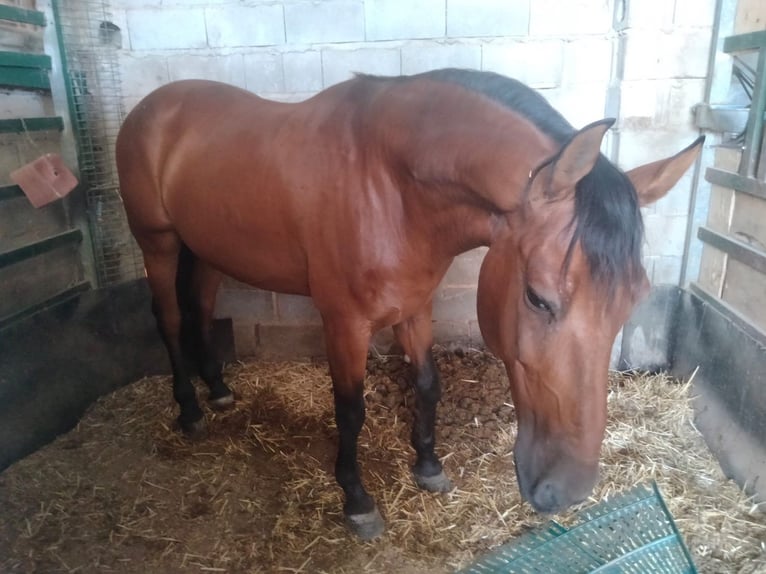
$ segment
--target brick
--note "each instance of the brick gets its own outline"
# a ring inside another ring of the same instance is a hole
[[[535,0],[531,2],[529,36],[569,36],[587,34],[606,34],[611,31],[612,23],[611,3],[603,0],[572,0],[565,2],[558,0]]]
[[[611,78],[614,45],[611,40],[604,38],[579,38],[565,43],[563,49],[564,55],[562,85],[597,84],[609,85]]]
[[[365,37],[364,25],[364,11],[361,1],[326,0],[319,2],[301,2],[284,6],[284,11],[286,39],[289,44],[333,43],[363,41]]]
[[[414,74],[430,70],[449,67],[480,69],[481,65],[481,46],[475,45],[445,44],[447,45],[428,43],[424,44],[419,43],[408,45],[402,48],[401,58],[402,74]]]
[[[296,295],[278,294],[276,297],[276,303],[277,317],[280,322],[284,322],[304,324],[321,324],[321,317],[310,297]]]
[[[397,76],[401,74],[400,59],[400,53],[398,49],[368,49],[346,50],[333,50],[327,49],[322,51],[323,83],[325,87],[350,79],[355,71],[372,74]]]
[[[245,88],[258,94],[264,94],[284,92],[284,80],[281,55],[277,53],[265,52],[245,54],[244,61]]]
[[[646,238],[645,253],[648,255],[681,257],[683,254],[686,235],[687,221],[687,215],[675,216],[667,216],[655,214],[648,214],[644,219]]]
[[[561,81],[563,60],[562,41],[525,41],[506,44],[488,44],[483,46],[482,59],[482,69],[499,73],[516,79],[536,88],[557,87]]]
[[[237,6],[229,6],[218,8],[210,8],[205,11],[209,46],[216,47],[263,46],[281,44],[285,41],[283,10],[281,4],[271,5]]]
[[[553,107],[558,111],[574,126],[578,128],[605,117],[606,99],[607,93],[606,86],[602,84],[582,85],[567,87],[554,90],[545,90],[543,94]]]
[[[716,0],[675,0],[674,23],[677,26],[695,26],[712,28],[715,20],[715,12]]]
[[[478,283],[479,272],[482,262],[487,251],[486,246],[470,251],[456,257],[442,280],[442,285],[454,287],[476,287]]]
[[[436,321],[468,321],[476,318],[476,288],[450,287],[441,287],[434,296],[433,305],[433,319]]]
[[[200,55],[185,54],[176,56],[171,56],[167,58],[170,81],[186,79],[205,79],[223,82],[245,88],[245,73],[242,55],[238,54],[222,55]]]
[[[473,0],[447,0],[447,35],[451,37],[525,36],[529,33],[530,0],[484,0],[480,2]]]
[[[130,40],[130,47],[135,50],[188,49],[207,48],[207,39],[203,9],[152,9],[130,10],[127,14],[128,31]]]
[[[260,359],[277,360],[309,358],[326,356],[326,351],[322,326],[316,325],[298,325],[258,324],[256,330],[257,336],[256,357]]]
[[[643,0],[639,2],[624,2],[627,10],[623,13],[618,10],[615,17],[615,27],[620,30],[631,28],[639,28],[670,31],[673,27],[673,22],[675,2],[670,2],[666,0]],[[691,0],[695,2],[698,0]]]
[[[258,321],[273,321],[275,317],[275,311],[271,292],[252,289],[228,289],[224,288],[219,291],[216,303],[215,318],[231,317],[235,323],[245,321],[253,322]]]
[[[318,51],[307,51],[303,52],[287,52],[282,54],[285,86],[285,90],[289,92],[312,92],[321,90],[322,86],[322,70],[321,53]]]
[[[234,339],[234,345],[236,358],[239,359],[256,356],[257,349],[256,340],[256,328],[253,322],[234,321],[232,328]]]
[[[445,0],[423,0],[416,2],[409,0],[366,0],[364,4],[365,11],[366,39],[372,41],[403,39],[438,38],[445,36],[446,24]]]
[[[705,78],[707,73],[710,33],[709,29],[694,29],[692,30],[676,30],[671,34],[650,30],[633,30],[627,33],[625,43],[623,78],[627,80],[659,79],[666,78]]]
[[[653,273],[651,277],[651,281],[653,285],[660,285],[664,284],[679,285],[682,262],[681,255],[672,257],[661,256],[655,261]]]

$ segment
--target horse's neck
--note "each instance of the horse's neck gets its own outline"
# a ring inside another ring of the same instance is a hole
[[[453,86],[443,89],[444,94],[418,94],[416,85],[414,97],[404,101],[412,102],[421,99],[420,105],[406,105],[393,99],[391,109],[382,119],[402,128],[387,127],[395,153],[417,181],[423,184],[450,185],[468,195],[467,200],[486,204],[487,210],[505,212],[515,209],[518,205],[529,177],[530,171],[552,155],[557,149],[553,141],[524,117],[481,96]]]

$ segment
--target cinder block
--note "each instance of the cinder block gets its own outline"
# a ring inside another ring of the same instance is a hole
[[[481,349],[485,349],[486,345],[481,333],[481,329],[477,320],[469,320],[470,336],[471,346],[475,348]]]
[[[565,43],[564,48],[563,75],[562,81],[563,85],[596,84],[602,84],[606,87],[610,83],[612,68],[612,60],[614,49],[614,44],[612,40],[602,37],[597,38],[579,38]]]
[[[707,73],[710,29],[690,29],[688,30],[676,30],[671,33],[665,33],[654,30],[632,30],[627,33],[625,43],[623,78],[627,80],[659,79],[666,78],[705,78]]]
[[[287,52],[282,54],[283,62],[284,78],[286,91],[291,92],[314,92],[322,89],[322,70],[321,53],[318,51],[307,51],[303,52]]]
[[[645,254],[669,257],[679,257],[683,255],[688,217],[684,215],[676,216],[668,216],[656,214],[649,214],[644,217],[646,236]]]
[[[325,0],[320,2],[302,2],[284,5],[284,12],[286,37],[288,44],[334,43],[363,41],[365,37],[364,9],[361,1],[331,0]]]
[[[442,285],[452,287],[476,287],[478,283],[479,271],[488,248],[482,247],[471,251],[467,252],[456,257],[442,281]]]
[[[244,65],[245,87],[249,90],[259,94],[279,93],[285,90],[281,55],[277,53],[265,52],[260,52],[244,55]]]
[[[140,57],[130,53],[121,52],[119,56],[119,66],[122,95],[127,96],[136,96],[143,97],[155,89],[169,82],[170,78],[168,71],[167,60],[164,56],[150,56]]]
[[[447,346],[452,345],[471,346],[471,330],[468,320],[462,321],[455,321],[435,320],[432,325],[434,341],[435,343]]]
[[[480,2],[473,0],[447,0],[447,35],[453,37],[523,36],[527,35],[529,31],[530,0],[484,0]]]
[[[327,87],[352,78],[353,72],[392,76],[397,76],[401,74],[400,59],[400,53],[398,49],[373,49],[339,50],[326,49],[322,51],[323,85]]]
[[[606,115],[606,104],[607,90],[604,84],[583,84],[552,90],[545,90],[544,95],[555,109],[559,111],[574,127],[579,128],[599,119],[603,119]]]
[[[712,28],[715,18],[715,12],[716,0],[675,0],[674,23],[677,26],[692,26]]]
[[[245,73],[243,59],[241,54],[215,55],[182,54],[177,56],[169,56],[167,59],[170,81],[186,79],[205,79],[223,82],[245,88]]]
[[[274,321],[275,313],[272,292],[253,289],[233,289],[223,288],[218,292],[214,317],[219,318],[231,317],[235,324],[239,322]]]
[[[482,59],[482,69],[499,73],[516,79],[536,88],[549,88],[559,86],[561,81],[563,57],[563,42],[556,40],[516,42],[505,44],[488,44],[483,46]]]
[[[619,30],[624,30],[630,28],[638,28],[669,31],[673,28],[673,22],[675,3],[664,0],[642,0],[638,2],[630,2],[618,3],[615,15],[615,27]]]
[[[693,142],[699,135],[696,129],[691,125],[686,128],[679,128],[672,130],[663,130],[658,128],[650,130],[642,130],[620,129],[620,139],[618,163],[625,170],[631,169],[638,166],[674,155]]]
[[[433,319],[436,321],[468,321],[476,318],[476,288],[468,287],[441,287],[435,294],[433,302]]]
[[[296,295],[282,294],[277,294],[276,299],[276,307],[277,317],[280,322],[307,324],[321,324],[321,317],[310,297]]]
[[[364,4],[365,11],[366,39],[372,41],[403,39],[437,38],[446,36],[446,21],[445,0],[421,0],[417,2],[410,0],[366,0]]]
[[[309,358],[326,356],[326,350],[324,340],[323,328],[318,325],[297,325],[259,324],[256,328],[256,337],[257,343],[255,355],[258,359],[276,360]]]
[[[611,3],[603,0],[572,0],[564,2],[560,0],[535,0],[531,2],[529,35],[534,36],[560,36],[564,37],[587,34],[606,34],[611,31],[612,23]]]
[[[420,43],[412,43],[402,48],[401,60],[402,74],[413,74],[441,68],[450,67],[480,69],[481,65],[481,46],[475,45]]]
[[[254,323],[249,321],[241,322],[234,321],[232,327],[234,342],[235,354],[237,359],[252,357],[256,354],[257,345],[256,344],[256,328]]]
[[[149,9],[131,10],[127,12],[128,33],[130,41],[130,47],[134,50],[194,49],[207,47],[207,38],[205,25],[204,12],[201,8],[173,9],[161,8],[163,9]]]
[[[219,8],[208,8],[205,13],[209,46],[216,47],[260,46],[282,44],[285,40],[283,10],[280,4],[270,5],[236,6],[229,5]]]

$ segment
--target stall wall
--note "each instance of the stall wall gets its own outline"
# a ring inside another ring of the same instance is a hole
[[[348,79],[354,71],[388,75],[410,74],[448,66],[494,71],[521,79],[539,90],[577,127],[609,115],[620,118],[605,145],[605,152],[626,168],[673,153],[695,139],[690,107],[702,100],[715,0],[655,0],[651,1],[559,0],[369,0],[279,1],[163,0],[115,0],[110,4],[121,36],[120,69],[124,111],[130,110],[143,95],[168,82],[185,78],[206,78],[230,82],[272,99],[299,101],[330,85]],[[229,281],[219,296],[217,315],[232,318],[239,355],[321,354],[321,330],[317,313],[308,299],[258,291]],[[684,248],[692,175],[687,175],[669,197],[646,211],[647,241],[644,255],[652,282],[678,284]],[[436,339],[478,344],[480,337],[475,319],[476,282],[483,249],[458,257],[434,299]],[[388,338],[385,334],[379,342],[385,347]]]

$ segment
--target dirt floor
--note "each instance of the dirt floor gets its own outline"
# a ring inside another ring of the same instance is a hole
[[[415,488],[408,469],[414,458],[408,443],[411,415],[408,369],[400,357],[376,357],[370,361],[367,389],[368,418],[360,440],[360,460],[368,488],[376,498],[389,528],[383,538],[366,544],[351,538],[343,526],[341,493],[332,476],[335,440],[330,383],[325,363],[253,363],[229,365],[226,374],[238,396],[236,407],[224,413],[208,412],[210,435],[204,442],[188,443],[174,428],[175,407],[167,377],[146,378],[97,402],[73,431],[0,474],[0,572],[97,572],[144,573],[206,572],[395,572],[404,574],[453,572],[491,548],[546,520],[520,501],[510,453],[514,438],[514,413],[503,367],[484,352],[437,352],[445,390],[437,421],[438,451],[456,488],[446,495],[424,493]],[[656,479],[701,572],[766,573],[766,526],[763,514],[720,471],[693,426],[686,388],[663,377],[633,378],[614,375],[609,399],[610,419],[604,449],[603,478],[592,500],[649,479]]]

